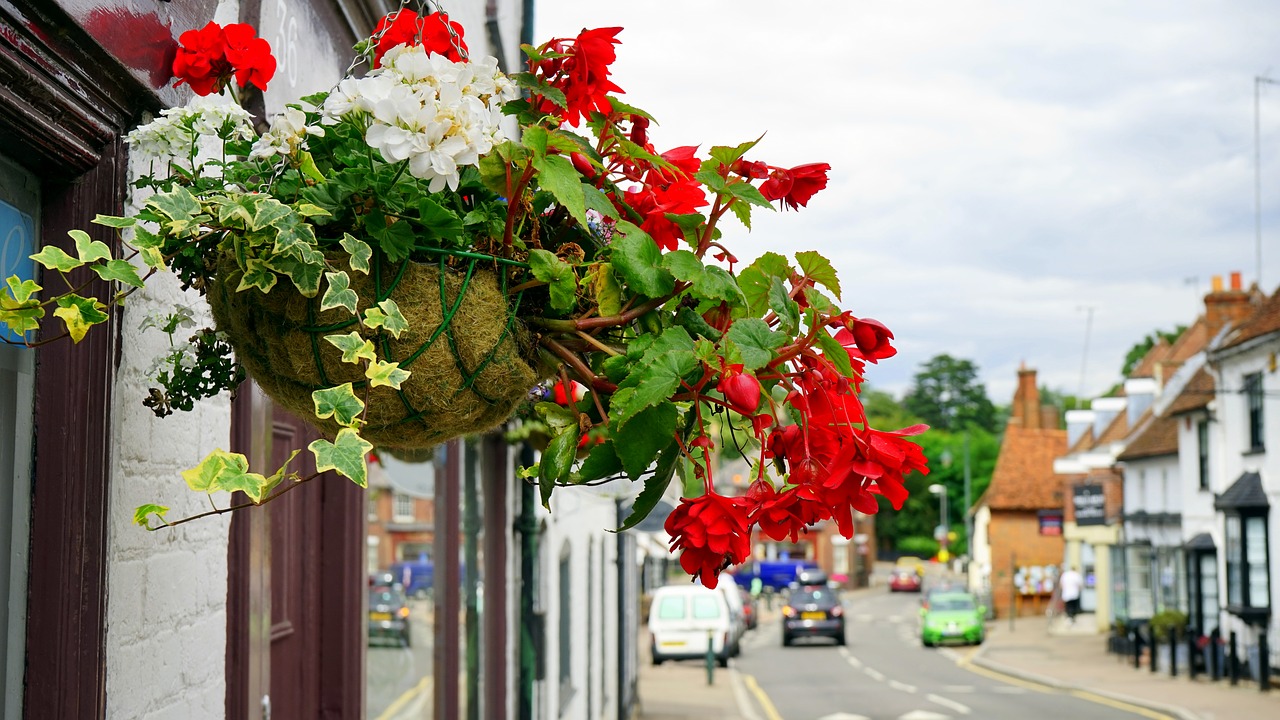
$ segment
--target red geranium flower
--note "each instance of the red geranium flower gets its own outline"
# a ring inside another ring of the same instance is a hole
[[[221,91],[233,77],[241,88],[251,83],[263,91],[274,74],[277,65],[266,40],[256,37],[253,27],[243,24],[229,24],[225,28],[211,21],[202,29],[185,31],[180,37],[172,71],[177,78],[174,87],[187,83],[195,93],[202,96]]]
[[[272,56],[269,43],[264,39],[257,37],[253,27],[246,24],[228,24],[223,30],[226,42],[225,58],[234,67],[234,74],[237,84],[241,87],[252,84],[264,92],[276,69],[276,59]]]
[[[379,19],[374,35],[378,39],[375,47],[374,66],[380,66],[383,56],[392,48],[398,45],[422,45],[428,52],[442,55],[454,62],[462,61],[462,53],[468,52],[463,37],[463,28],[459,23],[448,20],[447,13],[437,12],[422,16],[411,10],[401,9]]]
[[[710,491],[701,497],[681,499],[681,504],[667,517],[664,530],[672,537],[671,551],[681,550],[680,562],[683,569],[689,574],[700,578],[703,585],[709,588],[717,587],[719,573],[730,565],[742,563],[750,556],[750,533],[747,520],[747,499],[743,497],[725,497]]]
[[[774,168],[768,179],[758,188],[767,201],[781,200],[784,206],[794,210],[801,206],[806,206],[814,194],[826,187],[828,180],[827,175],[831,166],[826,163],[816,163],[797,166],[790,169]]]

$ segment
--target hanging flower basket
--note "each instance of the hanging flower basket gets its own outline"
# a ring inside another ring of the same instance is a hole
[[[538,438],[541,460],[522,472],[548,505],[554,488],[627,478],[644,484],[620,530],[642,521],[678,477],[684,499],[665,523],[683,567],[712,587],[722,569],[748,560],[752,530],[793,542],[814,523],[830,521],[851,538],[853,512],[875,513],[881,498],[901,508],[906,473],[928,471],[920,448],[908,439],[924,426],[884,433],[869,426],[859,398],[865,367],[896,354],[888,327],[840,308],[842,285],[832,264],[818,252],[766,253],[744,266],[730,249],[724,226],[735,223],[750,230],[753,212],[803,209],[827,184],[827,163],[777,166],[752,158],[757,142],[657,150],[650,139],[651,115],[620,100],[610,72],[621,28],[599,28],[525,49],[529,71],[508,77],[493,58],[469,57],[461,27],[439,12],[423,16],[401,7],[355,49],[367,70],[285,109],[262,136],[235,100],[237,86],[265,88],[276,68],[267,46],[248,26],[214,24],[183,34],[174,70],[198,96],[130,134],[134,153],[154,158],[156,170],[139,183],[153,192],[135,214],[95,220],[120,231],[125,257],[74,229],[75,256],[50,247],[33,257],[52,275],[86,267],[123,288],[109,298],[82,297],[74,290],[46,297],[37,283],[10,278],[0,293],[0,320],[34,344],[56,339],[44,316],[49,307],[75,341],[107,317],[105,310],[164,270],[206,295],[216,324],[183,341],[194,314],[180,309],[155,324],[172,339],[146,403],[160,416],[237,385],[240,365],[281,405],[310,420],[326,436],[308,445],[318,472],[335,471],[364,486],[371,449],[415,454],[439,442],[518,418],[525,438]],[[258,505],[309,479],[284,466],[256,473],[243,455],[217,450],[182,476],[196,492],[241,491]],[[714,476],[719,452],[732,448],[752,463],[747,494],[721,493]],[[194,519],[168,520],[165,506],[150,503],[135,510],[135,522],[154,530]]]

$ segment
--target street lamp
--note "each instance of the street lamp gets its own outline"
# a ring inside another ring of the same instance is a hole
[[[941,559],[945,560],[948,541],[949,530],[947,512],[947,494],[945,485],[935,483],[930,485],[928,489],[930,493],[938,495],[940,503],[940,553]]]

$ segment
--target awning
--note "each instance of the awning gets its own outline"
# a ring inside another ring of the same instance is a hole
[[[1212,537],[1209,533],[1201,533],[1194,536],[1185,542],[1183,547],[1187,550],[1207,550],[1211,551],[1216,549],[1215,543]]]
[[[1226,490],[1217,496],[1214,503],[1215,510],[1237,511],[1251,509],[1269,509],[1269,503],[1258,472],[1245,472]]]

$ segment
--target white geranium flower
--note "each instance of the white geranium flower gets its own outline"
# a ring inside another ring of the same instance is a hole
[[[277,154],[292,155],[305,145],[306,136],[311,135],[319,137],[326,133],[323,127],[306,125],[306,114],[297,107],[287,107],[285,111],[274,118],[270,130],[255,143],[249,156],[253,158],[268,158]]]

